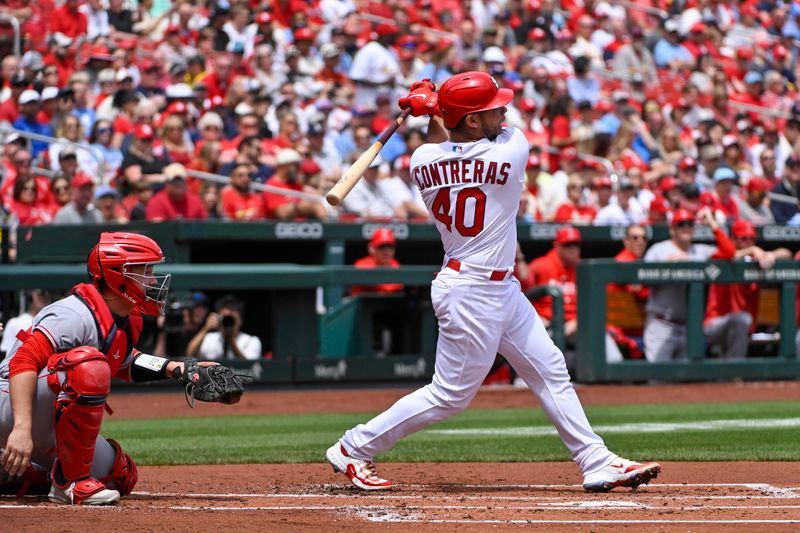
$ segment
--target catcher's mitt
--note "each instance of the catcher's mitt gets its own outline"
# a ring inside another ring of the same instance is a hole
[[[231,404],[238,402],[245,390],[244,385],[252,382],[254,378],[250,374],[235,372],[231,369],[222,365],[198,366],[198,359],[188,357],[185,361],[185,371],[181,374],[179,368],[175,371],[177,379],[185,385],[185,395],[188,404],[193,408],[195,400],[207,402],[216,402]]]

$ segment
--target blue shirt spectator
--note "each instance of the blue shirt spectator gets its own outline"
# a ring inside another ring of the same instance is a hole
[[[20,115],[17,120],[13,123],[13,127],[21,131],[43,135],[52,137],[53,135],[49,125],[38,122],[36,117],[40,109],[40,96],[37,91],[28,89],[22,92],[18,100],[20,111]],[[31,142],[31,154],[35,158],[47,149],[47,142],[35,140]]]

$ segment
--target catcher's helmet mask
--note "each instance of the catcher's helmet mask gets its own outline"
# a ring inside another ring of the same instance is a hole
[[[514,96],[513,89],[501,88],[496,80],[486,72],[470,71],[452,76],[444,83],[438,92],[438,106],[446,127],[453,130],[463,118],[470,114],[500,108],[510,103]]]
[[[114,232],[104,232],[96,246],[90,251],[87,263],[87,269],[92,282],[99,289],[106,287],[128,301],[142,313],[150,315],[163,315],[171,276],[170,274],[156,274],[151,271],[153,266],[164,262],[164,255],[157,243],[148,237],[134,233]],[[133,272],[141,266],[142,272]]]

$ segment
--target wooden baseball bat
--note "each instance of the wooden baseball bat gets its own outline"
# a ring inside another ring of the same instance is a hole
[[[410,114],[411,109],[406,109],[398,115],[394,122],[386,128],[372,146],[365,151],[348,169],[326,195],[327,202],[332,206],[338,206],[349,193],[362,177],[364,172],[378,155],[383,146]]]

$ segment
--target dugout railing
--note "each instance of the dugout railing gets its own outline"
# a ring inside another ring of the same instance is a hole
[[[790,379],[800,376],[800,364],[796,351],[796,285],[800,280],[800,269],[795,261],[779,261],[772,269],[761,270],[757,263],[716,261],[708,262],[653,263],[637,262],[621,263],[608,259],[594,259],[581,262],[577,268],[577,291],[579,334],[576,342],[577,355],[576,378],[580,382],[639,381],[692,381],[726,379]],[[687,291],[686,341],[687,351],[686,358],[667,362],[649,362],[645,359],[629,360],[613,363],[607,362],[604,339],[607,321],[607,287],[610,283],[651,285],[684,284]],[[776,357],[748,357],[742,360],[728,360],[707,357],[703,331],[707,285],[714,283],[754,283],[779,286],[779,342]]]

